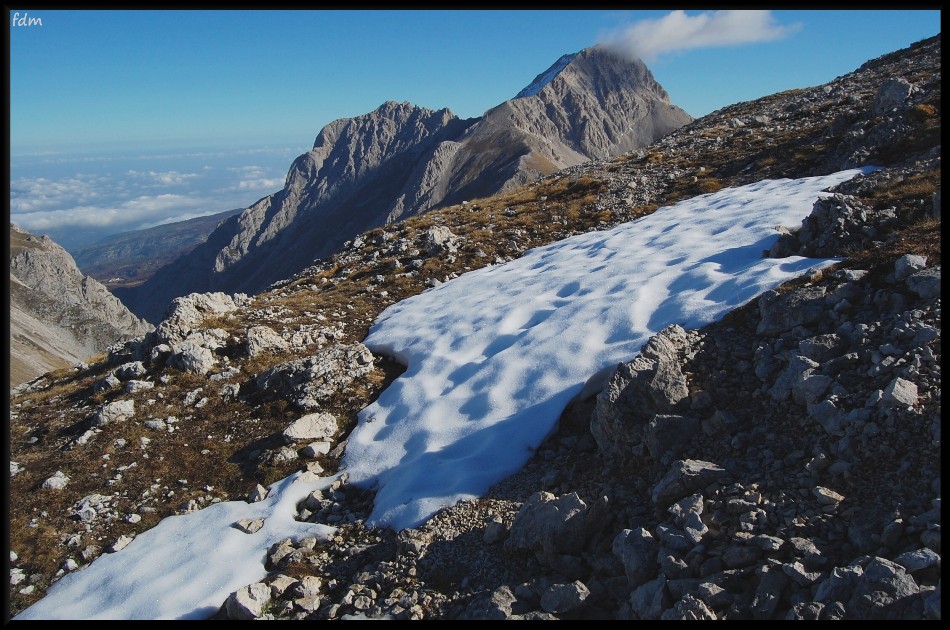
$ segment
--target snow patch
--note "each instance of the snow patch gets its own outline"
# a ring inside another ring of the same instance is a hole
[[[375,506],[367,524],[401,529],[418,526],[443,507],[483,495],[489,487],[520,469],[555,427],[559,414],[575,396],[596,393],[617,363],[633,359],[648,339],[671,323],[692,329],[710,323],[773,287],[836,261],[792,257],[776,260],[762,257],[779,236],[774,226],[796,226],[808,215],[821,192],[862,172],[856,169],[824,176],[792,180],[768,180],[687,200],[607,231],[582,234],[529,252],[513,262],[474,271],[392,306],[381,314],[364,343],[374,352],[400,357],[408,369],[359,415],[358,426],[351,434],[343,464],[353,483],[377,488]]]

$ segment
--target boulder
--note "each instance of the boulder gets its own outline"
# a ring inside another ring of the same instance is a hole
[[[301,441],[325,441],[335,436],[338,429],[336,417],[328,413],[317,412],[303,416],[285,429],[282,435],[286,443],[291,444]]]
[[[722,480],[727,474],[724,469],[713,463],[704,461],[687,459],[674,462],[666,475],[654,486],[651,496],[652,502],[660,506],[664,506],[690,495],[704,488],[714,482]]]
[[[512,524],[509,537],[505,544],[508,549],[533,551],[542,563],[549,565],[556,563],[559,555],[578,555],[583,549],[587,539],[587,519],[588,507],[575,492],[558,497],[548,492],[541,491],[534,494],[526,501],[518,512]]]

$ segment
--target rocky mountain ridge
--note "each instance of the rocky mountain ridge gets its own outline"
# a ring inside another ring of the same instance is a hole
[[[136,317],[98,281],[81,273],[70,254],[47,237],[37,237],[11,223],[10,234],[10,307],[10,367],[11,387],[20,385],[47,372],[80,363],[106,351],[110,345],[128,340],[151,330],[152,326]]]
[[[669,97],[642,62],[625,61],[602,49],[587,49],[563,58],[537,79],[533,89],[488,111],[480,119],[460,120],[447,109],[433,111],[406,103],[387,102],[369,114],[332,122],[319,132],[312,150],[296,159],[288,173],[284,189],[251,205],[242,215],[223,224],[203,246],[161,270],[143,286],[116,291],[132,310],[155,322],[172,298],[194,291],[256,292],[319,259],[331,255],[342,243],[364,231],[439,207],[521,186],[558,169],[642,147],[692,119],[669,102]]]
[[[401,369],[383,356],[369,360],[360,343],[369,325],[387,305],[466,271],[516,257],[531,247],[634,219],[680,199],[766,178],[798,177],[874,163],[882,169],[841,185],[764,255],[819,255],[843,258],[841,265],[769,292],[715,324],[697,331],[668,327],[617,370],[602,394],[566,408],[559,427],[525,468],[482,497],[442,511],[420,528],[394,532],[363,527],[373,496],[343,479],[299,504],[299,520],[337,525],[340,532],[330,540],[284,540],[269,551],[266,580],[243,587],[222,602],[219,618],[332,619],[940,619],[940,40],[939,36],[875,60],[825,85],[730,106],[685,126],[643,150],[557,172],[530,187],[447,208],[360,235],[334,255],[252,297],[205,294],[176,300],[157,332],[115,350],[108,362],[54,378],[11,400],[12,492],[23,501],[11,506],[15,611],[35,600],[50,580],[118,547],[165,515],[192,510],[219,500],[260,500],[264,485],[294,470],[334,472],[355,416]],[[315,403],[338,424],[310,435],[301,421]],[[254,523],[235,524],[252,536]]]

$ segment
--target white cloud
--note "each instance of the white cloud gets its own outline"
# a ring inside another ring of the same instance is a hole
[[[180,212],[186,209],[195,209],[205,205],[202,200],[174,194],[161,194],[153,196],[140,196],[117,204],[104,206],[86,205],[77,205],[66,209],[42,210],[33,212],[11,213],[11,221],[31,232],[40,233],[53,229],[61,230],[68,227],[85,228],[95,227],[100,228],[136,229],[142,224],[148,222],[156,223],[167,217],[169,212]]]
[[[263,190],[272,191],[283,187],[285,180],[284,176],[268,177],[274,172],[255,165],[237,167],[230,167],[226,170],[238,174],[239,178],[237,184],[225,190]]]
[[[50,211],[67,212],[77,208],[109,206],[120,207],[130,199],[158,188],[185,185],[200,175],[194,173],[184,173],[176,171],[152,171],[142,172],[129,170],[125,177],[117,178],[101,175],[79,173],[59,179],[43,177],[22,177],[11,181],[10,212],[19,215]]]
[[[11,182],[11,190],[10,209],[12,213],[24,213],[61,208],[65,206],[86,204],[101,198],[104,184],[108,182],[102,177],[78,174],[74,176],[58,180],[54,180],[42,177],[19,178]]]
[[[681,10],[675,10],[663,18],[643,20],[615,30],[601,38],[602,45],[628,57],[639,58],[649,62],[655,60],[660,54],[695,49],[741,45],[778,40],[799,29],[801,24],[782,25],[777,23],[775,16],[769,10],[722,10],[690,15]]]
[[[245,155],[270,156],[283,156],[292,157],[308,152],[311,147],[267,146],[263,147],[238,148],[217,150],[195,151],[156,152],[133,155],[113,154],[98,155],[65,153],[58,151],[21,151],[12,153],[11,158],[16,162],[26,161],[33,165],[53,165],[112,162],[131,160],[145,160],[150,161],[161,160],[210,159],[216,160]]]
[[[241,179],[250,178],[260,178],[266,176],[266,171],[263,167],[255,165],[246,165],[248,166],[229,167],[226,169],[228,172],[237,174]]]
[[[176,171],[155,172],[157,171],[140,172],[134,170],[130,170],[126,173],[129,177],[149,180],[154,183],[153,185],[167,186],[180,185],[184,184],[189,180],[200,176],[196,173],[183,173]]]
[[[310,148],[274,147],[256,147],[206,151],[163,153],[146,154],[138,155],[136,159],[150,160],[163,159],[208,158],[212,159],[229,158],[241,155],[298,155],[306,152]]]
[[[271,189],[283,187],[284,182],[284,178],[259,178],[257,179],[244,179],[238,183],[238,189],[244,190]]]
[[[289,147],[265,147],[233,150],[168,153],[137,157],[123,153],[110,154],[100,162],[86,163],[87,155],[54,155],[20,160],[11,174],[10,219],[28,230],[48,235],[67,247],[76,247],[111,234],[179,221],[231,209],[246,207],[258,199],[282,188],[288,162],[283,158],[300,153]]]

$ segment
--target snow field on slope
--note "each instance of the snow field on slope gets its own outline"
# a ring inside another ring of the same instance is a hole
[[[854,169],[823,176],[789,180],[767,180],[689,199],[607,231],[586,233],[530,251],[515,261],[474,271],[392,306],[380,315],[365,342],[372,351],[394,357],[408,367],[359,417],[358,427],[350,435],[343,465],[352,483],[377,488],[375,507],[367,524],[402,529],[419,525],[443,507],[482,495],[490,486],[519,470],[553,429],[563,409],[573,398],[597,393],[618,363],[633,359],[650,337],[674,322],[686,328],[701,327],[789,280],[837,261],[794,257],[773,260],[762,256],[778,237],[777,226],[798,227],[824,190],[865,171]]]

